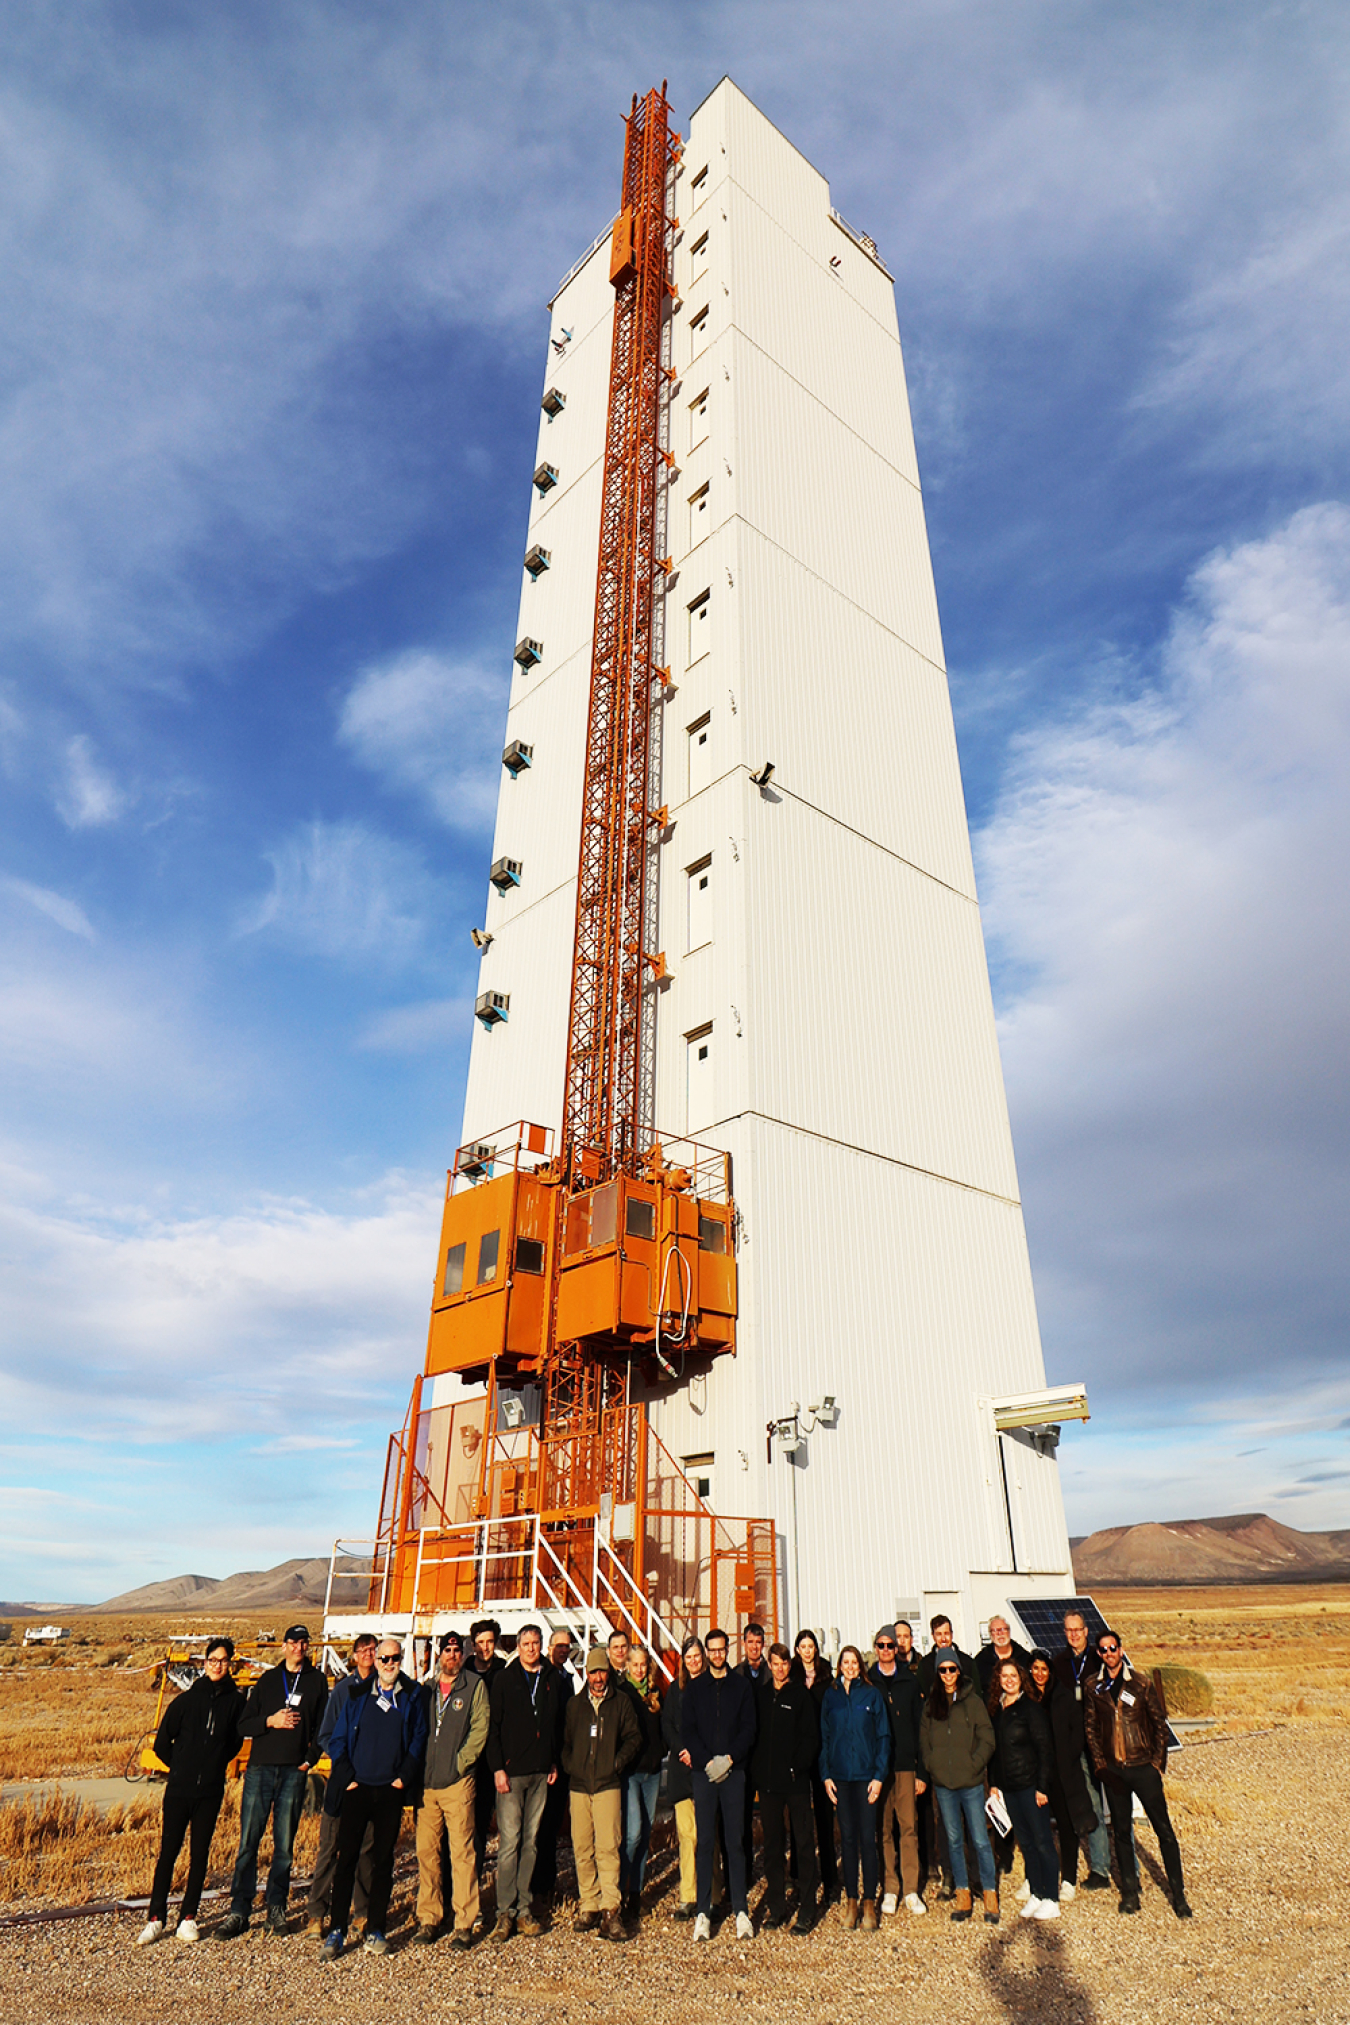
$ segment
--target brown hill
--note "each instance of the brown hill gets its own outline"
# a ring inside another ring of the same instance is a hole
[[[329,1564],[327,1557],[298,1557],[265,1571],[242,1571],[221,1579],[187,1575],[145,1585],[87,1608],[101,1612],[128,1612],[178,1610],[193,1615],[292,1609],[311,1613],[323,1611],[328,1584]],[[354,1574],[345,1581],[340,1573],[334,1587],[334,1608],[357,1608],[365,1600],[366,1581]]]
[[[1147,1523],[1101,1530],[1073,1544],[1075,1582],[1080,1588],[1122,1586],[1211,1585],[1227,1583],[1295,1582],[1350,1579],[1350,1532],[1304,1533],[1264,1515],[1248,1513],[1215,1518]]]

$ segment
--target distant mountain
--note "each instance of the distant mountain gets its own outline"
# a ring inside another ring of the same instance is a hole
[[[286,1561],[267,1571],[242,1571],[219,1580],[190,1574],[142,1586],[87,1608],[101,1612],[162,1612],[176,1609],[192,1615],[223,1615],[266,1610],[322,1611],[328,1591],[329,1558],[301,1558]],[[351,1563],[352,1573],[346,1577],[340,1572],[335,1583],[333,1601],[335,1608],[358,1609],[365,1600],[366,1582]]]
[[[1323,1533],[1299,1532],[1263,1514],[1248,1513],[1215,1518],[1146,1523],[1103,1530],[1071,1543],[1076,1586],[1083,1590],[1093,1586],[1201,1586],[1242,1583],[1335,1581],[1350,1580],[1350,1530]]]

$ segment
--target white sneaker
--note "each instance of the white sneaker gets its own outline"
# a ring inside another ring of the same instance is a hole
[[[923,1899],[916,1893],[911,1893],[905,1896],[904,1904],[911,1915],[926,1915],[927,1907]]]
[[[1032,1897],[1029,1881],[1024,1879],[1023,1883],[1018,1888],[1014,1898],[1020,1903],[1027,1903]]]
[[[1059,1905],[1056,1901],[1050,1900],[1034,1901],[1034,1917],[1040,1920],[1057,1920],[1061,1917]]]
[[[1061,1904],[1072,1902],[1076,1895],[1076,1886],[1066,1880],[1061,1882],[1058,1897]]]
[[[200,1938],[198,1924],[194,1919],[186,1919],[180,1921],[177,1927],[175,1937],[179,1941],[185,1943],[197,1943]]]
[[[711,1939],[711,1924],[708,1916],[700,1914],[696,1916],[693,1935],[695,1942],[705,1942]]]
[[[747,1912],[741,1912],[736,1915],[736,1938],[742,1942],[754,1939],[754,1927]]]
[[[143,1946],[154,1944],[162,1937],[164,1930],[164,1923],[157,1919],[150,1919],[137,1937],[136,1945]]]
[[[896,1913],[898,1905],[896,1893],[887,1892],[883,1897],[881,1905],[881,1911],[883,1915],[892,1915]]]
[[[1021,1919],[1030,1919],[1038,1917],[1040,1901],[1029,1895],[1021,1907],[1020,1914]]]

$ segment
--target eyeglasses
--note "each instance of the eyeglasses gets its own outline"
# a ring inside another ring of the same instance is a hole
[[[400,1663],[402,1656],[401,1652],[392,1654],[376,1654],[377,1664],[384,1666],[396,1665]]]
[[[960,1669],[958,1665],[953,1664],[949,1665],[945,1664],[939,1666],[936,1670],[940,1673],[950,1673],[959,1675]]]
[[[875,1647],[876,1651],[896,1650],[895,1641],[886,1640],[876,1640]]]
[[[1114,1654],[1120,1651],[1120,1645],[1112,1641],[1099,1641],[1099,1651],[1104,1654]]]

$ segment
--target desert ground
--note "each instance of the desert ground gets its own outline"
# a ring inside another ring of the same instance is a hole
[[[564,2025],[640,2025],[658,2004],[696,2022],[725,2016],[827,2025],[864,2015],[1147,2025],[1166,2020],[1350,2021],[1344,1923],[1350,1872],[1345,1823],[1350,1816],[1350,1586],[1094,1592],[1138,1662],[1199,1670],[1212,1684],[1215,1722],[1173,1759],[1167,1782],[1196,1918],[1176,1922],[1163,1891],[1151,1832],[1140,1824],[1145,1910],[1135,1919],[1118,1916],[1114,1894],[1079,1895],[1055,1926],[1020,1920],[1007,1885],[1000,1927],[953,1926],[931,1891],[929,1916],[888,1918],[877,1936],[845,1933],[833,1913],[809,1941],[770,1933],[741,1946],[725,1927],[700,1949],[672,1919],[671,1854],[658,1857],[639,1934],[623,1948],[572,1934],[566,1903],[546,1936],[453,1957],[447,1947],[412,1951],[410,1860],[404,1851],[387,1959],[354,1954],[323,1968],[313,1942],[249,1935],[229,1944],[209,1939],[220,1902],[205,1905],[201,1946],[132,1947],[144,1913],[129,1910],[44,1921],[31,1915],[147,1891],[157,1839],[158,1791],[127,1783],[125,1805],[82,1803],[83,1781],[118,1776],[154,1718],[154,1669],[169,1630],[217,1628],[176,1616],[73,1619],[76,1642],[45,1654],[0,1644],[0,2022],[111,2025],[206,2008],[305,2025],[353,2008],[446,2009],[471,2022],[505,2015]],[[229,1795],[213,1853],[212,1885],[229,1879],[238,1801]],[[250,1640],[268,1619],[255,1617],[219,1627]],[[306,1869],[316,1828],[302,1824],[296,1872]]]

